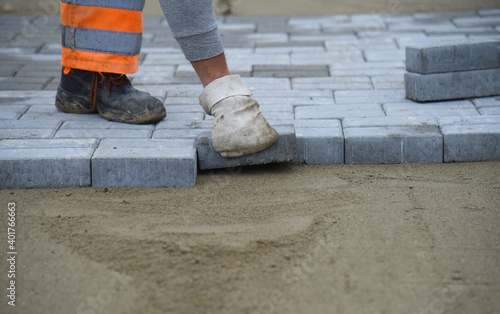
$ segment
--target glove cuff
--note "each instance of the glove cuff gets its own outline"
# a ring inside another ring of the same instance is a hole
[[[213,81],[204,88],[202,92],[198,98],[201,105],[207,114],[211,115],[212,107],[221,101],[227,98],[235,96],[250,96],[252,93],[244,82],[239,75],[228,75],[221,78],[217,79]]]

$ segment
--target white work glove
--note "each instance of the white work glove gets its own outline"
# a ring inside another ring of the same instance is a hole
[[[251,92],[239,75],[229,75],[215,80],[205,87],[199,97],[200,104],[204,109],[207,114],[215,116],[212,126],[212,141],[214,149],[226,158],[232,158],[259,152],[269,147],[278,139],[278,135],[274,128],[270,126],[266,119],[260,111],[258,102],[251,97]]]

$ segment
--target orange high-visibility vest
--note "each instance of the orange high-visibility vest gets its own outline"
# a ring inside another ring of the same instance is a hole
[[[142,39],[143,23],[142,12],[145,0],[61,0],[62,58],[61,63],[66,69],[73,68],[90,71],[126,74],[135,73],[138,69],[138,61]]]

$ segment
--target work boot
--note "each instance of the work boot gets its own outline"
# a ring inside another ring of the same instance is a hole
[[[207,114],[214,116],[212,127],[212,141],[214,149],[226,158],[232,158],[259,152],[269,147],[278,139],[278,135],[274,128],[270,126],[266,119],[260,111],[258,102],[251,97],[251,92],[247,86],[238,75],[229,75],[215,80],[205,87],[199,97],[200,104],[204,109]]]
[[[154,123],[163,119],[166,115],[166,111],[164,106],[161,101],[147,93],[136,89],[132,86],[126,75],[86,71],[72,68],[68,74],[62,73],[61,81],[56,94],[55,106],[63,112],[87,114],[98,112],[100,116],[108,120],[136,124]]]

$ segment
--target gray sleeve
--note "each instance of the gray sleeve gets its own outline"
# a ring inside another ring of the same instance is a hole
[[[179,44],[185,56],[188,61],[195,61],[208,59],[224,53],[224,49],[216,21],[213,4],[213,0],[159,0],[164,14],[175,38]]]

